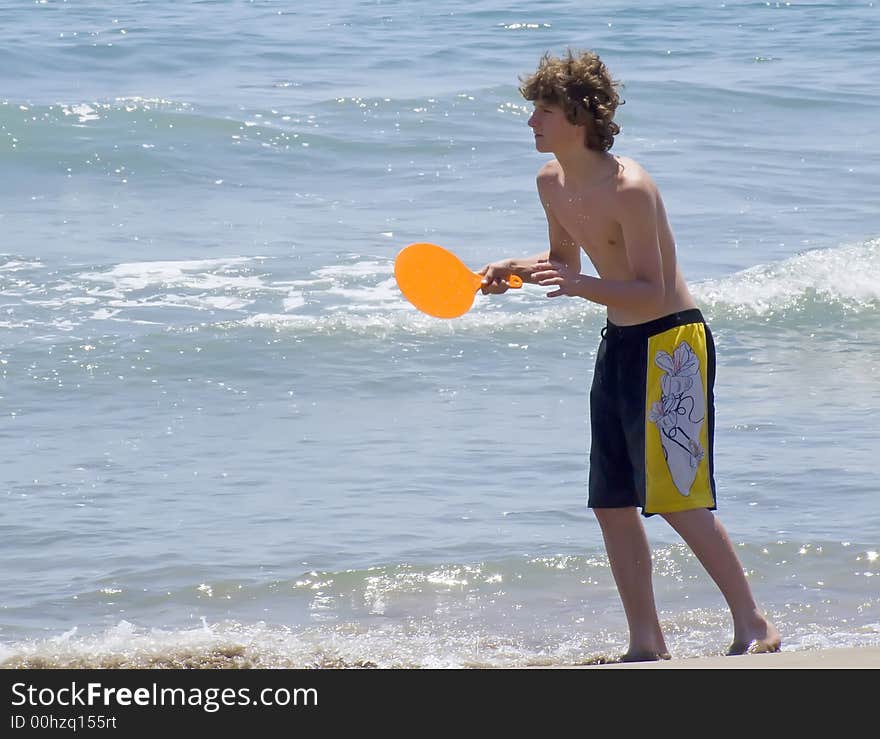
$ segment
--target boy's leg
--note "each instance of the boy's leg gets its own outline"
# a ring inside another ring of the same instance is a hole
[[[779,633],[758,608],[738,557],[722,524],[709,509],[696,509],[687,511],[661,514],[684,540],[720,589],[730,608],[734,624],[734,638],[727,654],[742,654],[746,652],[774,652],[779,650],[781,642]]]
[[[630,636],[629,648],[622,659],[629,661],[665,659],[669,658],[657,615],[652,584],[652,565],[650,549],[640,515],[635,507],[618,508],[593,508],[601,527],[611,568],[624,608],[628,623]]]

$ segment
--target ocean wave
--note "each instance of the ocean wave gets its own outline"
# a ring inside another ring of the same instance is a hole
[[[105,632],[94,636],[79,635],[75,627],[59,637],[0,646],[0,668],[9,669],[264,669],[268,668],[325,669],[385,668],[390,669],[443,669],[595,664],[610,661],[621,646],[612,643],[606,653],[593,653],[582,639],[568,639],[544,649],[527,649],[517,636],[453,629],[436,631],[425,624],[397,625],[373,627],[354,623],[333,626],[297,629],[260,623],[248,624],[231,621],[182,630],[146,629],[123,620]]]
[[[725,278],[704,281],[693,286],[695,295],[709,313],[721,317],[776,319],[810,318],[818,312],[827,314],[831,308],[845,315],[876,314],[880,308],[880,238],[862,244],[807,251],[777,263],[755,266]]]
[[[543,645],[523,634],[474,624],[467,628],[423,623],[372,625],[354,623],[296,629],[259,622],[251,624],[229,621],[187,629],[162,629],[138,627],[125,620],[97,635],[81,635],[75,627],[59,637],[0,645],[0,669],[467,669],[583,666],[615,662],[625,646],[616,635],[548,635]],[[704,646],[708,643],[726,644],[729,615],[724,610],[693,609],[684,613],[674,629],[668,629],[667,642],[676,659],[719,655],[722,649]],[[880,647],[880,623],[862,625],[787,623],[785,651],[808,651],[832,648]]]
[[[593,328],[604,322],[604,309],[598,305],[568,300],[548,300],[543,289],[530,286],[506,294],[503,298],[476,295],[472,310],[450,322],[422,315],[399,295],[395,284],[388,277],[392,263],[373,260],[318,269],[314,276],[331,280],[323,292],[338,299],[317,315],[283,315],[271,312],[247,317],[241,324],[283,330],[293,327],[321,334],[348,332],[362,335],[373,333],[387,335],[391,332],[441,335],[493,331],[529,332],[547,328]],[[691,290],[709,320],[779,322],[787,325],[813,321],[818,317],[874,317],[880,309],[880,240],[804,252],[776,263],[755,266],[725,277],[694,282]]]
[[[471,310],[456,320],[439,320],[420,313],[402,297],[393,278],[393,260],[385,255],[343,255],[338,263],[318,266],[306,271],[282,257],[235,256],[200,259],[129,262],[84,270],[52,271],[41,261],[24,255],[0,255],[0,293],[20,324],[71,327],[102,320],[161,323],[168,331],[188,330],[195,324],[227,332],[256,327],[281,332],[292,330],[299,334],[376,336],[478,334],[505,332],[519,335],[552,328],[597,330],[604,320],[604,310],[600,305],[565,299],[547,299],[543,289],[529,285],[501,296],[476,295]],[[727,276],[695,282],[691,289],[709,321],[752,321],[796,325],[834,318],[875,318],[880,308],[880,239],[863,243],[805,252],[776,263],[755,266]]]

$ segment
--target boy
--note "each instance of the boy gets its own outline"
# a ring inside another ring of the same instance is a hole
[[[552,288],[547,297],[576,296],[607,306],[607,325],[603,329],[590,396],[592,442],[590,451],[589,504],[597,517],[629,627],[629,645],[622,661],[669,659],[656,610],[651,577],[651,554],[638,507],[644,516],[660,514],[686,542],[723,593],[731,612],[735,633],[727,654],[779,651],[780,634],[758,608],[730,539],[712,511],[716,509],[712,449],[714,427],[713,390],[715,368],[713,338],[678,268],[675,243],[658,189],[644,169],[631,159],[609,154],[619,128],[612,118],[620,101],[615,82],[598,56],[590,52],[575,55],[569,50],[563,59],[545,55],[535,73],[521,81],[520,93],[535,106],[529,121],[538,151],[555,155],[537,174],[537,187],[549,226],[549,251],[527,259],[506,259],[483,267],[483,293],[505,293],[509,276],[516,273],[525,281]],[[599,277],[580,274],[581,248],[588,255]]]

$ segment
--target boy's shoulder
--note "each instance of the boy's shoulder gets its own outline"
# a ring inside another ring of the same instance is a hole
[[[549,207],[550,202],[554,196],[553,193],[558,192],[561,186],[562,178],[562,168],[558,160],[554,159],[543,164],[537,173],[536,180],[538,194],[545,207]]]
[[[617,174],[607,184],[608,188],[603,188],[607,194],[613,197],[619,197],[625,200],[642,198],[655,195],[658,190],[654,180],[645,168],[637,161],[630,157],[614,155],[618,167]],[[536,176],[538,189],[542,193],[549,192],[562,185],[564,178],[563,170],[559,161],[555,158],[544,163],[540,168]]]
[[[619,166],[619,181],[621,186],[625,188],[641,188],[647,186],[654,186],[653,179],[644,166],[634,159],[630,157],[620,156],[615,156]]]
[[[619,171],[619,179],[622,183],[632,185],[653,181],[646,168],[632,157],[615,155],[613,159],[617,160]],[[555,158],[544,163],[538,170],[537,177],[538,181],[549,181],[558,180],[562,174],[562,166]]]
[[[618,174],[609,202],[619,204],[626,212],[634,208],[641,208],[655,203],[659,195],[659,189],[648,171],[637,161],[629,157],[617,156],[618,166]]]
[[[537,179],[539,183],[558,180],[562,172],[562,168],[558,160],[555,158],[544,163],[537,172]]]

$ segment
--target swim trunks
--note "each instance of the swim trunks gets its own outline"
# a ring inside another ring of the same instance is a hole
[[[644,516],[701,508],[716,508],[713,455],[714,415],[715,348],[710,330],[698,308],[679,312],[642,324],[621,327],[610,322],[603,328],[590,395],[591,439],[588,506],[592,508],[640,506]]]

